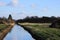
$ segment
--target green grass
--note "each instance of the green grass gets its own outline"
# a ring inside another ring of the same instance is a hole
[[[6,28],[8,27],[4,24],[0,24],[0,32]]]
[[[60,40],[60,30],[58,29],[46,28],[35,28],[35,34],[36,34],[42,38],[46,39],[47,40],[47,39],[54,40]],[[37,29],[39,30],[36,30]]]
[[[60,40],[60,29],[52,28],[47,27],[50,25],[24,25],[25,27],[33,32],[33,34],[37,35],[39,37],[43,38],[45,40]]]

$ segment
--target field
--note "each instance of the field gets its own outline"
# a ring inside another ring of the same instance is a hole
[[[50,27],[48,26],[52,24],[48,23],[43,24],[45,23],[38,24],[34,23],[36,24],[32,23],[33,24],[29,23],[25,24],[26,23],[22,23],[19,25],[23,25],[26,29],[32,33],[37,40],[41,39],[42,40],[60,40],[60,29],[54,28],[48,28]]]
[[[0,32],[6,28],[8,27],[4,24],[0,24]]]

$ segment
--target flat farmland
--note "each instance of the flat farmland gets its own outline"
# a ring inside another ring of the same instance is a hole
[[[60,29],[54,28],[49,28],[49,25],[51,25],[51,23],[20,23],[18,24],[25,26],[23,28],[27,29],[27,31],[29,31],[33,36],[36,40],[60,40]]]

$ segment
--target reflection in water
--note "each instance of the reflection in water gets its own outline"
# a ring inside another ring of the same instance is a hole
[[[30,34],[21,27],[17,25],[16,25],[12,28],[11,32],[8,33],[4,39],[5,40],[34,40]]]

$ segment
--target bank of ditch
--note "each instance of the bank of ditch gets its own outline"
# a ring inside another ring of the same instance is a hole
[[[3,40],[4,38],[7,34],[12,28],[14,26],[10,25],[6,26],[5,24],[6,28],[2,29],[1,28],[0,35],[0,40]],[[3,26],[2,25],[2,27],[3,27]]]
[[[60,40],[60,29],[53,28],[49,28],[49,26],[44,24],[45,25],[29,25],[17,24],[19,25],[29,32],[32,36],[34,39],[39,40]],[[46,26],[47,26],[47,27],[46,28]]]

